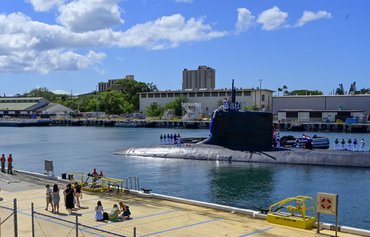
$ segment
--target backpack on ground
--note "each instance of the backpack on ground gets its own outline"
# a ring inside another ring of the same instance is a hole
[[[107,212],[103,212],[103,220],[109,220],[109,214]]]

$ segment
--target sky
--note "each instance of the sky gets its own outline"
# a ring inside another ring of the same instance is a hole
[[[276,90],[286,84],[289,91],[299,89],[320,90],[329,95],[342,82],[346,91],[351,85],[355,80],[358,88],[370,88],[370,0],[351,0],[286,0],[282,1],[264,0],[1,0],[0,7],[0,94],[10,96],[27,92],[35,88],[45,87],[56,93],[80,94],[96,90],[98,82],[121,78],[129,74],[134,75],[136,80],[157,85],[160,90],[174,90],[181,89],[183,68],[195,69],[202,64],[216,69],[216,88],[230,88],[233,78],[237,87],[250,88],[258,88],[261,79],[261,88]]]

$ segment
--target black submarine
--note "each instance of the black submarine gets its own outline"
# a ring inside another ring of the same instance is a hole
[[[233,80],[232,85],[232,96],[229,108],[220,108],[214,111],[210,128],[210,134],[208,138],[196,144],[186,144],[160,145],[140,147],[133,147],[113,152],[112,154],[128,156],[148,157],[182,159],[209,160],[235,162],[270,163],[279,164],[325,165],[332,166],[361,167],[370,167],[370,151],[360,152],[336,150],[306,149],[296,148],[277,148],[273,147],[273,116],[271,112],[248,111],[239,110],[236,106],[235,89]]]

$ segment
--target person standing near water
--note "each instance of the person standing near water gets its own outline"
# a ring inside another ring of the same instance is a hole
[[[336,136],[334,143],[335,143],[334,148],[336,150],[338,150],[339,146],[338,148],[339,142],[339,140]]]
[[[12,154],[9,154],[7,161],[8,161],[8,168],[7,173],[9,174],[13,174],[12,170],[13,166],[12,164],[13,162]]]
[[[357,143],[358,143],[356,138],[354,138],[353,143],[353,151],[356,151],[357,149]]]
[[[53,205],[53,209],[55,214],[59,213],[59,207],[60,199],[59,188],[57,184],[55,184],[53,185],[52,200],[53,204],[51,205]]]
[[[71,216],[72,212],[73,207],[74,209],[74,190],[72,188],[71,184],[67,184],[66,188],[63,193],[64,193],[64,196],[65,206],[68,211],[68,212]]]
[[[5,173],[5,163],[6,161],[5,156],[3,153],[0,159],[1,163],[1,172]]]

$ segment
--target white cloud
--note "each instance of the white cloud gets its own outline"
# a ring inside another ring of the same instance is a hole
[[[89,50],[93,48],[116,47],[124,48],[135,47],[140,47],[151,50],[176,47],[183,43],[210,40],[218,37],[222,37],[227,33],[218,31],[214,31],[210,25],[204,23],[204,19],[199,19],[191,18],[187,20],[179,14],[162,17],[156,20],[134,26],[126,31],[114,31],[111,29],[105,29],[78,33],[70,31],[69,28],[58,25],[51,25],[36,21],[20,13],[15,13],[7,15],[0,14],[0,72],[6,72],[33,71],[43,73],[48,73],[52,71],[67,70],[78,70],[84,68],[93,67],[99,64],[106,54]]]
[[[186,21],[184,17],[179,14],[174,14],[176,15],[162,17],[154,21],[151,21],[143,24],[139,24],[122,33],[117,33],[117,42],[120,47],[143,47],[147,49],[160,49],[177,47],[180,43],[199,41],[203,41],[225,36],[226,32],[213,31],[211,25],[204,24],[204,20],[192,18]]]
[[[28,2],[32,5],[35,11],[46,12],[55,7],[61,6],[63,4],[63,0],[25,0]]]
[[[191,3],[194,1],[192,0],[176,0],[177,3]]]
[[[254,17],[249,10],[245,8],[237,8],[238,14],[236,26],[236,32],[239,33],[247,31],[254,23],[255,19],[255,15]]]
[[[288,17],[288,13],[282,11],[276,6],[262,12],[259,16],[257,20],[257,22],[263,25],[262,28],[263,29],[267,31],[275,30],[285,25],[286,23],[286,18]]]
[[[57,90],[51,90],[51,92],[55,93],[53,94],[63,95],[67,95],[71,93],[72,92],[68,92],[64,90],[60,89],[55,89]]]
[[[76,0],[64,5],[59,8],[60,14],[58,20],[61,24],[67,27],[74,32],[83,32],[111,28],[115,26],[120,25],[124,23],[124,21],[121,17],[121,12],[120,8],[118,4],[121,0]]]
[[[330,12],[324,11],[319,11],[315,12],[311,11],[304,11],[302,17],[299,19],[298,20],[295,26],[298,27],[300,27],[311,21],[313,21],[321,19],[329,19],[332,17]]]

